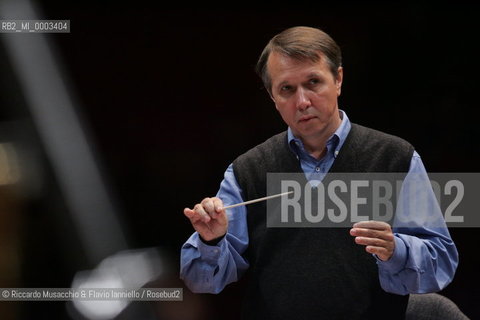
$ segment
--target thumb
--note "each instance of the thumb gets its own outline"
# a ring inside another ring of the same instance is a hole
[[[184,215],[189,218],[192,218],[194,216],[195,212],[192,210],[188,208],[185,208],[184,211]]]

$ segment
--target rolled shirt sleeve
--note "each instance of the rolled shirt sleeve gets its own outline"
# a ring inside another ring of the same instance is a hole
[[[245,207],[242,206],[226,210],[229,223],[227,235],[214,246],[205,244],[200,238],[198,233],[194,232],[182,247],[181,251],[180,272],[180,276],[184,281],[188,288],[194,292],[201,293],[219,293],[227,284],[237,281],[248,268],[249,264],[242,255],[245,251],[248,245],[248,233],[246,219],[246,211]],[[217,196],[223,201],[225,206],[243,201],[240,188],[235,178],[232,165],[230,165],[225,172],[224,179],[221,183]]]
[[[395,238],[395,249],[392,257],[387,261],[382,261],[377,258],[380,284],[385,291],[397,294],[405,295],[411,293],[426,293],[439,291],[446,287],[453,279],[458,263],[458,253],[455,245],[451,238],[443,218],[443,216],[434,194],[430,187],[430,183],[424,166],[418,153],[414,152],[411,162],[409,171],[405,179],[399,198],[399,203],[396,214],[396,222],[392,225]],[[425,182],[427,192],[425,194],[427,198],[422,198],[422,201],[429,201],[428,209],[432,212],[425,213],[430,217],[426,220],[418,219],[424,223],[416,223],[415,217],[422,213],[407,211],[417,207],[421,208],[425,206],[417,206],[406,203],[413,200],[408,195],[408,188],[414,179],[417,184],[420,178]],[[399,222],[401,217],[409,217]]]

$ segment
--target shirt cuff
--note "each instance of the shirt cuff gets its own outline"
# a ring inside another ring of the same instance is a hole
[[[204,240],[199,234],[199,238],[203,243],[208,245],[213,246],[217,245],[224,237],[225,239],[226,234],[225,234],[222,236],[208,241]]]
[[[198,235],[198,240],[196,244],[196,246],[201,255],[202,258],[211,263],[216,263],[219,259],[222,253],[226,250],[227,245],[227,241],[225,236],[215,245],[209,245],[205,243],[201,240],[199,236]]]
[[[377,261],[378,267],[391,274],[396,274],[405,268],[408,253],[407,248],[405,244],[401,238],[396,235],[394,236],[395,244],[395,248],[392,256],[389,260],[385,261],[380,260],[376,255],[374,255]]]

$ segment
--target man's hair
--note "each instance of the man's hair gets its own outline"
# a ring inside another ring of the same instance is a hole
[[[261,78],[266,89],[271,93],[271,80],[267,68],[267,64],[269,56],[273,52],[279,53],[298,60],[308,60],[314,62],[318,62],[322,55],[326,57],[326,60],[334,77],[337,78],[338,74],[338,68],[342,66],[341,50],[334,40],[326,33],[319,29],[310,27],[299,26],[287,29],[276,35],[271,39],[264,49],[258,60],[256,67],[256,72]]]

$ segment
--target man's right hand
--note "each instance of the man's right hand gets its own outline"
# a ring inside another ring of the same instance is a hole
[[[223,203],[221,199],[215,197],[203,199],[201,203],[195,205],[193,209],[185,208],[184,211],[185,216],[189,218],[192,225],[204,241],[210,241],[221,237],[226,234],[228,227],[228,221],[225,210],[223,208]]]

